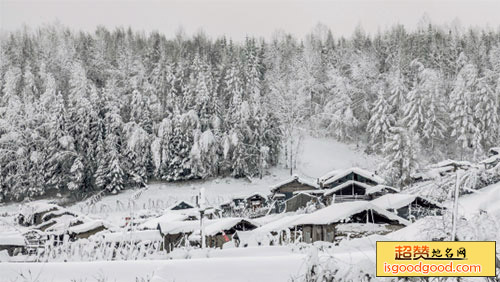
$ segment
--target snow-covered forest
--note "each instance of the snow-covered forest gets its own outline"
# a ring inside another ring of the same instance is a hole
[[[57,24],[2,34],[0,61],[0,201],[9,201],[55,194],[71,194],[78,199],[100,191],[115,193],[128,187],[141,187],[150,181],[178,181],[221,176],[244,177],[262,177],[270,167],[280,165],[293,171],[302,136],[308,134],[336,139],[341,142],[356,144],[370,154],[384,155],[387,161],[380,165],[380,173],[385,175],[391,184],[402,187],[411,183],[411,175],[422,162],[446,159],[481,160],[489,148],[499,143],[500,51],[500,32],[488,29],[465,29],[457,25],[437,26],[423,20],[415,30],[408,30],[398,24],[376,34],[366,34],[360,26],[349,38],[337,37],[325,26],[318,25],[303,39],[278,31],[270,41],[251,37],[236,43],[229,38],[210,38],[202,33],[189,37],[180,32],[174,39],[155,32],[147,33],[125,28],[111,30],[101,27],[90,33],[72,30]]]

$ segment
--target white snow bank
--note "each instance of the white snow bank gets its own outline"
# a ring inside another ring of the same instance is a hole
[[[249,257],[214,258],[206,259],[176,260],[169,261],[162,267],[156,271],[152,282],[168,282],[172,281],[181,282],[201,281],[210,282],[259,281],[264,282],[268,281],[271,282],[289,281],[293,277],[298,277],[305,274],[306,266],[304,262],[305,255],[288,255],[286,256]]]

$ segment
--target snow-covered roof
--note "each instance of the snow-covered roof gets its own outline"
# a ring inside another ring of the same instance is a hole
[[[293,193],[294,195],[299,194],[307,194],[314,195],[323,194],[328,191],[326,190],[302,190],[298,191],[294,191]],[[285,196],[284,194],[281,195]]]
[[[174,221],[170,222],[159,222],[158,226],[160,227],[160,232],[163,234],[171,234],[186,233],[190,233],[200,228],[200,222],[198,221]]]
[[[43,215],[43,220],[45,220],[50,217],[53,216],[54,216],[69,215],[76,216],[76,214],[75,213],[70,211],[66,209],[58,209],[56,210],[55,210],[48,212]]]
[[[68,228],[69,233],[78,234],[84,233],[98,228],[101,227],[105,227],[106,229],[110,227],[110,224],[102,220],[93,220]]]
[[[348,175],[351,173],[354,173],[371,180],[379,184],[383,183],[384,181],[383,179],[374,173],[357,167],[355,167],[340,171],[336,170],[326,174],[319,179],[319,182],[323,184],[323,185],[327,185],[336,181],[339,179]]]
[[[293,222],[294,225],[313,224],[329,224],[333,223],[342,222],[347,219],[351,216],[358,213],[368,210],[370,210],[388,218],[388,219],[396,221],[401,224],[406,225],[410,224],[410,222],[396,215],[370,203],[366,201],[354,201],[352,202],[345,202],[341,203],[333,204],[327,207],[316,211],[312,213],[299,218]]]
[[[282,230],[290,228],[296,225],[297,224],[294,224],[297,220],[307,215],[305,214],[295,214],[293,215],[285,216],[261,226],[254,230],[255,233],[269,233],[269,232]]]
[[[367,191],[372,188],[373,188],[373,186],[360,182],[352,180],[347,181],[333,188],[325,190],[324,196],[325,195],[326,196],[330,195],[351,185],[357,185],[365,189],[365,191]]]
[[[72,215],[62,215],[62,216],[52,219],[48,222],[45,223],[49,224],[47,223],[53,223],[53,225],[50,225],[45,231],[45,232],[56,233],[63,233],[68,230],[70,226],[78,222],[79,221],[83,222],[86,220],[83,218],[79,218]]]
[[[480,189],[475,191],[474,193],[465,195],[459,198],[459,209],[463,212],[466,217],[471,216],[480,212],[481,211],[485,211],[489,214],[500,215],[500,182],[499,182]]]
[[[147,241],[154,242],[162,241],[162,237],[159,230],[144,230],[140,231],[120,232],[106,233],[100,235],[93,235],[98,237],[92,237],[95,238],[99,238],[101,235],[104,242],[143,242]]]
[[[400,190],[394,187],[389,186],[381,184],[378,185],[374,186],[373,186],[366,190],[366,193],[367,195],[379,192],[385,190],[390,190],[395,193],[399,193],[400,191]]]
[[[24,237],[21,233],[17,232],[3,232],[1,233],[0,234],[0,245],[5,246],[25,246],[26,242]]]
[[[317,189],[319,188],[318,184],[300,177],[297,175],[293,175],[292,177],[288,179],[276,184],[271,186],[270,188],[272,192],[273,192],[282,186],[293,182],[296,181],[301,184],[305,185],[310,186]]]
[[[178,201],[174,203],[174,204],[167,208],[167,210],[171,210],[176,207],[183,203],[192,207],[192,208],[196,208],[196,205],[186,201],[182,200],[180,201]]]
[[[156,229],[158,225],[158,223],[162,222],[183,221],[189,218],[189,216],[185,214],[172,212],[167,212],[167,213],[161,216],[147,220],[147,221],[139,225],[140,230],[141,229]]]
[[[393,194],[387,194],[380,197],[371,201],[371,203],[381,208],[386,209],[398,209],[405,206],[409,204],[418,198],[426,201],[439,207],[442,206],[438,203],[429,199],[421,197],[416,195],[399,193]]]
[[[228,230],[245,221],[256,227],[260,226],[259,225],[258,223],[253,221],[249,219],[241,218],[222,218],[220,219],[212,220],[208,222],[207,223],[204,227],[204,234],[208,236],[216,235],[218,233],[225,230]],[[198,230],[193,233],[199,235],[199,230]]]

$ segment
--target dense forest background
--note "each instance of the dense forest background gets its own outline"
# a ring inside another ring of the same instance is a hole
[[[272,166],[281,165],[293,170],[302,134],[321,135],[362,146],[369,153],[376,153],[387,157],[380,169],[394,185],[403,186],[411,181],[410,175],[423,160],[436,161],[444,158],[479,159],[490,146],[499,145],[500,32],[487,29],[464,29],[457,26],[437,26],[423,20],[414,31],[399,25],[372,35],[365,34],[360,26],[350,38],[337,37],[327,28],[319,24],[302,40],[280,31],[270,40],[248,38],[243,42],[233,42],[227,38],[210,39],[202,33],[189,37],[180,32],[174,39],[155,32],[149,34],[122,28],[111,30],[101,27],[90,33],[71,30],[59,24],[47,25],[37,29],[27,29],[1,34],[0,75],[0,201],[37,197],[49,193],[70,193],[80,198],[100,190],[115,193],[127,187],[140,187],[152,180],[177,181],[219,176],[260,177]]]

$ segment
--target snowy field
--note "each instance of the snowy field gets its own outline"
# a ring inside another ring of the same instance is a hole
[[[0,263],[1,281],[44,281],[58,282],[77,281],[112,281],[129,282],[144,281],[167,282],[175,281],[179,282],[202,281],[267,281],[271,282],[288,281],[292,278],[298,278],[304,275],[306,262],[304,254],[293,254],[290,250],[283,247],[263,247],[261,248],[242,248],[226,250],[209,250],[209,252],[198,252],[194,258],[188,259],[129,261],[68,262],[64,263]],[[21,276],[27,277],[25,280]]]

